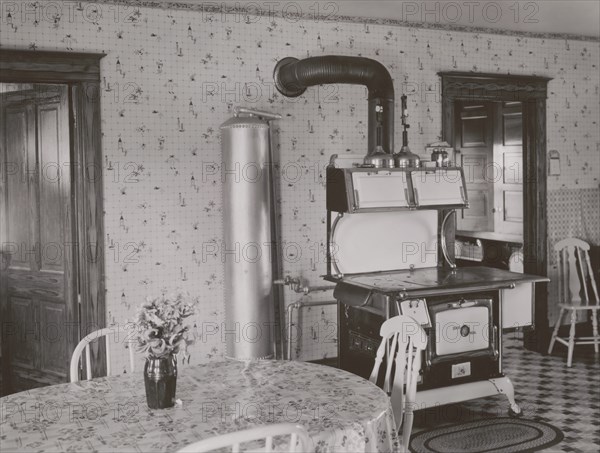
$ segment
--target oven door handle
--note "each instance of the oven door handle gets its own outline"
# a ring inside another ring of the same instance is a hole
[[[495,360],[498,360],[499,356],[498,341],[498,326],[494,324],[492,331],[492,351]]]

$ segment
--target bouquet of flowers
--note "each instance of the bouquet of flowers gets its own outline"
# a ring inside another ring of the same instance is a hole
[[[180,293],[173,295],[162,295],[156,298],[147,298],[138,311],[135,321],[137,340],[137,351],[143,353],[149,358],[159,358],[177,354],[181,352],[187,357],[188,334],[189,326],[183,326],[184,319],[194,314],[197,299],[193,299]]]

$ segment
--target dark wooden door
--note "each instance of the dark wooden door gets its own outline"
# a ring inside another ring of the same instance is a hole
[[[494,163],[492,162],[494,133],[493,114],[493,103],[481,101],[456,101],[455,146],[457,152],[457,163],[462,166],[465,174],[467,191],[470,207],[461,211],[457,218],[457,226],[458,230],[481,231],[493,231],[493,220],[490,214],[494,205]]]
[[[4,393],[13,392],[67,381],[68,364],[78,336],[78,310],[74,258],[76,256],[71,191],[70,122],[68,89],[67,85],[44,85],[36,84],[29,89],[2,94],[0,126],[0,141],[3,173],[0,195],[1,242],[8,264],[3,267],[0,288],[0,298],[2,313],[2,369]]]

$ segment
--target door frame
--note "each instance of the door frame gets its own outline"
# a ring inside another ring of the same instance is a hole
[[[546,166],[546,103],[548,82],[553,79],[547,77],[456,72],[439,72],[442,86],[442,138],[450,144],[454,143],[455,100],[466,100],[521,101],[523,105],[523,204],[524,211],[523,225],[524,272],[547,277],[547,189]],[[547,283],[537,283],[535,294],[535,305],[534,330],[526,332],[525,347],[540,352],[546,352],[550,337],[547,302],[548,298]]]
[[[103,184],[103,164],[101,143],[100,114],[100,60],[106,55],[101,53],[88,53],[12,50],[1,49],[0,54],[0,82],[15,83],[57,83],[69,85],[69,98],[71,165],[71,200],[73,207],[73,222],[76,239],[74,272],[79,289],[80,301],[77,330],[65,325],[65,332],[74,329],[80,338],[106,325]],[[105,353],[100,341],[89,346],[93,367],[93,375],[104,375],[106,371],[104,360],[100,360]],[[2,356],[4,362],[9,351],[7,342],[2,340]],[[7,378],[6,366],[2,366],[3,380]]]

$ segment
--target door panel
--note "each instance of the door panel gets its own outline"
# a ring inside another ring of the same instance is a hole
[[[496,102],[495,107],[495,128],[493,153],[495,162],[499,164],[502,174],[494,184],[494,197],[496,201],[494,220],[494,232],[503,233],[523,235],[523,194],[522,190],[523,174],[522,133],[522,102]]]
[[[493,206],[494,200],[493,180],[489,176],[489,172],[494,168],[490,160],[492,155],[493,139],[492,104],[488,102],[465,102],[456,102],[455,147],[459,152],[458,161],[464,171],[470,208],[462,210],[457,219],[457,229],[473,231],[490,231],[493,227],[492,219],[488,214]]]
[[[486,137],[487,127],[486,123],[488,119],[487,112],[483,111],[478,112],[471,116],[467,111],[461,115],[462,123],[462,135],[461,146],[462,148],[469,147],[486,147],[488,142]],[[483,105],[474,106],[483,109]]]
[[[0,124],[2,157],[7,163],[6,170],[2,176],[4,189],[1,194],[4,198],[0,204],[4,249],[10,255],[8,267],[3,272],[0,288],[3,318],[9,320],[9,329],[3,329],[3,386],[8,385],[8,391],[19,391],[39,386],[66,382],[70,355],[75,346],[76,336],[67,334],[69,326],[75,325],[77,320],[77,287],[73,270],[75,248],[74,245],[70,172],[69,114],[67,85],[35,85],[33,89],[2,94],[2,117]]]
[[[481,192],[469,192],[469,208],[463,210],[462,219],[464,224],[470,221],[474,225],[480,225],[483,227],[483,223],[481,220],[481,213],[489,211],[489,203],[487,197],[487,193]]]
[[[522,152],[513,152],[505,151],[503,154],[503,182],[506,184],[522,184]]]
[[[520,110],[520,102],[512,102],[510,103],[503,103],[504,107],[503,118],[503,145],[507,146],[516,145],[522,145],[522,113]]]
[[[47,105],[40,106],[38,110],[38,138],[39,144],[38,151],[39,155],[38,159],[40,166],[39,182],[40,188],[40,222],[39,220],[41,251],[41,270],[63,271],[63,255],[61,250],[63,222],[64,214],[61,201],[61,191],[60,166],[61,162],[60,149],[60,129],[59,112],[60,104],[52,103]]]
[[[503,222],[510,222],[520,224],[522,225],[523,219],[523,202],[522,204],[523,196],[522,191],[516,190],[505,190],[503,194],[504,200],[504,213]]]
[[[11,188],[7,193],[7,201],[5,237],[12,253],[11,265],[16,268],[31,269],[31,261],[27,255],[26,251],[30,246],[30,215],[27,177],[29,148],[35,144],[34,130],[32,126],[32,110],[30,106],[25,105],[9,106],[4,111],[3,120],[4,126],[2,131],[5,138],[6,166],[5,174],[6,186]]]
[[[19,297],[10,297],[11,322],[9,328],[9,337],[11,341],[12,365],[31,369],[35,368],[35,359],[37,352],[37,333],[35,304],[33,299],[27,299]]]
[[[7,286],[10,290],[10,294],[20,297],[32,297],[36,296],[41,297],[51,298],[55,300],[62,300],[65,296],[65,289],[62,275],[58,273],[27,272],[20,269],[14,269],[11,264],[8,269],[7,274]]]
[[[65,372],[62,363],[67,353],[66,349],[64,320],[66,315],[64,305],[45,300],[40,300],[40,322],[41,330],[40,335],[42,339],[40,343],[41,348],[40,353],[40,371],[54,373],[60,376]]]

